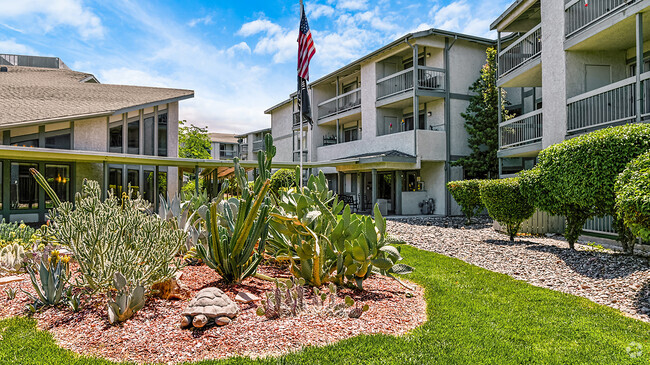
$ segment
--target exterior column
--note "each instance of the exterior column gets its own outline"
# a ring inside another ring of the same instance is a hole
[[[413,47],[413,116],[414,150],[414,156],[417,156],[417,129],[419,125],[419,105],[418,88],[419,84],[418,59],[419,53],[417,43]]]
[[[399,170],[395,172],[395,214],[398,215],[402,215],[402,184],[403,172]]]
[[[642,24],[643,17],[642,13],[637,13],[636,16],[636,83],[635,87],[636,101],[636,110],[636,122],[641,122],[641,115],[643,111],[642,107],[643,101],[642,89],[641,84],[641,74],[644,72],[643,67],[643,22]]]
[[[336,142],[337,144],[341,142],[340,139],[341,134],[340,131],[340,121],[338,118],[336,121]]]
[[[363,210],[364,194],[364,190],[363,177],[362,173],[358,172],[356,181],[357,183],[357,192],[359,201],[358,202],[358,208],[359,210]]]
[[[502,104],[501,95],[501,88],[497,86],[498,114],[498,143],[499,147],[502,145],[500,129],[500,126],[502,122],[502,117],[501,108]],[[497,51],[496,64],[497,66],[495,71],[496,73],[496,81],[499,77],[499,69],[500,67],[499,62],[499,58],[501,51],[501,33],[497,31]]]
[[[199,173],[199,168],[197,164],[194,169],[195,177],[195,191],[197,195],[198,196],[200,192],[199,185],[200,174]]]
[[[371,212],[377,202],[378,190],[377,192],[378,184],[378,178],[377,171],[376,169],[372,169],[372,174],[371,172],[372,178],[372,203]]]

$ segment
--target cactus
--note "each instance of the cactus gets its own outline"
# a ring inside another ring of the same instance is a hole
[[[144,287],[137,285],[132,288],[128,287],[126,279],[121,273],[117,272],[114,275],[114,287],[118,290],[115,300],[109,300],[108,305],[108,315],[110,324],[114,324],[118,322],[122,322],[132,317],[136,312],[144,307],[145,301],[145,296]]]
[[[256,313],[260,316],[265,316],[269,319],[274,319],[283,316],[296,316],[302,312],[305,308],[304,302],[305,292],[304,286],[305,282],[303,279],[298,279],[292,278],[284,283],[276,280],[274,289],[265,293],[265,298],[262,302],[262,305],[257,308]]]
[[[185,250],[188,251],[195,247],[199,239],[199,231],[195,226],[198,216],[197,212],[193,211],[190,215],[191,202],[189,201],[182,202],[178,194],[173,197],[168,196],[166,200],[162,194],[159,195],[160,203],[158,215],[161,219],[172,223],[174,227],[182,230],[187,234],[185,242]]]
[[[61,205],[61,201],[51,186],[48,184],[46,179],[34,168],[30,168],[30,172],[35,179],[38,184],[44,189],[46,194],[52,199],[53,204],[55,208],[59,207]]]
[[[22,267],[26,259],[26,255],[23,247],[19,243],[16,243],[6,246],[0,250],[0,272],[6,271],[7,272],[18,272]]]
[[[68,272],[68,266],[69,256],[61,257],[58,251],[54,250],[49,256],[43,255],[39,265],[39,270],[40,286],[32,268],[28,266],[27,269],[33,286],[36,292],[37,298],[28,293],[35,303],[35,307],[44,306],[51,306],[60,304]]]
[[[272,204],[271,199],[267,196],[270,188],[270,168],[272,159],[275,154],[271,136],[267,135],[265,139],[266,145],[265,151],[259,151],[259,158],[260,173],[251,188],[247,180],[245,169],[241,167],[238,158],[234,159],[236,180],[241,188],[241,198],[232,198],[227,201],[223,201],[223,197],[228,187],[227,183],[223,184],[220,192],[207,209],[199,209],[205,229],[207,238],[207,244],[199,244],[196,249],[197,257],[203,260],[205,264],[220,274],[226,282],[236,284],[248,277],[256,274],[257,267],[262,260],[269,227],[269,211]]]
[[[139,197],[132,199],[126,193],[118,200],[111,192],[105,201],[100,200],[100,187],[96,181],[84,180],[81,191],[76,194],[74,206],[71,202],[64,202],[51,214],[54,225],[57,229],[55,234],[60,243],[70,249],[79,265],[79,285],[95,290],[109,291],[112,287],[114,272],[120,272],[130,284],[138,283],[146,287],[173,277],[181,264],[180,260],[175,257],[185,242],[186,234],[168,222],[162,220],[157,216],[146,213],[151,205]]]
[[[7,297],[8,300],[10,301],[15,299],[17,292],[14,288],[8,287],[10,288],[5,289],[5,293]]]

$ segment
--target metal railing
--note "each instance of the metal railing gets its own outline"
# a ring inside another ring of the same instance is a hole
[[[445,86],[445,70],[443,69],[436,68],[424,66],[418,66],[418,87],[422,89],[433,90],[444,90]]]
[[[388,76],[377,81],[377,99],[379,99],[397,94],[409,90],[413,89],[413,68],[409,68],[404,70]]]
[[[220,159],[231,159],[237,156],[237,152],[235,151],[220,151],[219,155],[220,157]]]
[[[500,52],[499,57],[499,75],[500,77],[519,67],[528,61],[537,57],[541,54],[542,45],[541,38],[541,24],[539,24],[522,36],[516,41]]]
[[[357,87],[357,89],[350,91],[323,102],[318,105],[318,118],[320,119],[360,107],[361,101],[361,89]]]
[[[413,89],[413,68],[411,67],[378,80],[377,83],[377,100],[387,97],[408,91]],[[417,84],[419,89],[436,90],[444,90],[445,86],[445,69],[423,66],[418,66],[418,79]]]
[[[499,126],[500,140],[500,147],[501,149],[529,144],[541,141],[543,130],[543,118],[542,109],[540,109],[517,117],[504,122]]]
[[[601,127],[626,123],[636,119],[635,100],[635,87],[636,77],[631,77],[568,99],[567,102],[567,133],[578,133],[596,127]],[[645,85],[650,77],[650,71],[641,75]]]
[[[583,232],[589,232],[611,234],[617,234],[616,230],[614,229],[613,218],[612,216],[606,216],[602,217],[595,217],[589,218],[583,227]]]
[[[252,152],[254,153],[260,151],[264,149],[264,140],[257,140],[253,142],[253,147]]]
[[[565,3],[565,37],[568,38],[576,34],[580,31],[624,7],[636,1],[634,0],[590,0],[586,4],[584,0],[570,0]]]

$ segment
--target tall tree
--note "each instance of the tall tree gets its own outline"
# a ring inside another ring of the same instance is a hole
[[[190,124],[186,126],[187,122],[184,120],[179,123],[179,157],[183,158],[206,159],[211,159],[211,142],[208,133],[208,127],[203,128]]]
[[[451,166],[463,166],[467,179],[480,178],[495,178],[499,177],[497,152],[499,147],[498,142],[499,127],[498,122],[498,90],[496,84],[496,59],[497,53],[494,48],[487,48],[486,53],[486,64],[482,67],[479,78],[470,86],[469,90],[474,93],[466,110],[461,116],[465,119],[465,128],[469,135],[468,144],[472,151],[470,155],[453,162]],[[502,116],[504,121],[510,117],[505,109],[505,91],[501,91],[504,102],[501,107]]]

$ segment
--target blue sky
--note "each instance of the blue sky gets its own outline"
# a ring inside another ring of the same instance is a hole
[[[96,74],[100,82],[195,89],[195,98],[181,103],[180,117],[198,125],[209,126],[211,131],[241,132],[270,126],[270,116],[262,114],[265,109],[285,99],[296,87],[296,60],[299,11],[298,1],[265,0],[247,1],[156,1],[20,0],[0,0],[0,53],[34,54],[59,57],[72,69]],[[320,0],[306,2],[307,13],[317,50],[312,61],[310,75],[313,80],[409,32],[433,27],[481,36],[494,37],[488,26],[511,2],[464,0],[454,1]]]

